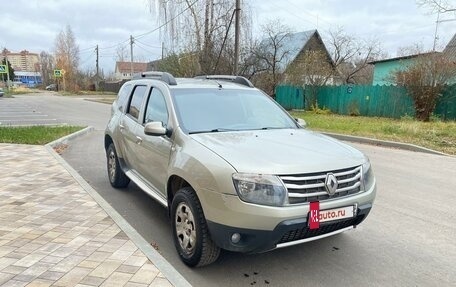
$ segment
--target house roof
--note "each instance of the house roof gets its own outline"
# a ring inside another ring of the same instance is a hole
[[[279,70],[284,70],[292,62],[293,62],[314,34],[318,34],[317,30],[313,29],[314,30],[310,30],[296,33],[292,33],[286,36],[284,40],[284,44],[280,47],[279,47],[277,51],[279,55],[283,54],[284,52],[289,51],[282,60],[278,64]],[[261,41],[260,46],[266,47],[272,49],[274,48],[270,45],[271,39],[268,38]]]
[[[116,62],[116,71],[120,72],[121,73],[130,73],[131,71],[131,62]],[[137,62],[133,62],[133,71],[134,73],[145,72],[147,71],[147,63]]]
[[[443,52],[444,54],[450,58],[455,59],[456,59],[456,33],[449,42],[445,48]]]
[[[370,64],[374,64],[379,63],[392,61],[396,61],[408,59],[414,58],[420,56],[428,55],[436,53],[440,53],[438,52],[427,52],[425,53],[421,53],[409,55],[397,57],[380,60],[372,61],[368,63]]]

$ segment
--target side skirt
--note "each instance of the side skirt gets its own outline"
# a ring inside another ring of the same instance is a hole
[[[130,170],[128,170],[125,174],[140,188],[146,193],[150,196],[156,200],[165,207],[168,207],[168,203],[167,201],[161,194],[157,189],[144,182],[134,171]]]

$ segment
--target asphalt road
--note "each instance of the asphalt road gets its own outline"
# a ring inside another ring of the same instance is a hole
[[[109,118],[110,113],[110,109],[109,105],[87,101],[82,97],[66,97],[58,96],[52,92],[41,92],[39,93],[23,95],[15,95],[14,98],[0,98],[0,126],[15,126],[38,125],[57,125],[61,124],[76,125],[90,125],[95,127],[95,129],[102,130],[104,129]]]
[[[173,246],[169,221],[165,209],[131,184],[128,189],[118,190],[111,188],[107,179],[103,146],[103,129],[109,117],[110,106],[81,100],[47,95],[18,97],[12,100],[29,105],[57,120],[68,124],[93,125],[96,131],[72,141],[63,156],[99,193],[108,202],[148,241],[157,247],[162,254],[193,286],[456,286],[456,242],[456,191],[456,158],[446,157],[364,145],[355,145],[370,157],[378,183],[377,198],[370,216],[356,230],[314,242],[261,254],[247,255],[224,252],[216,263],[205,268],[191,269],[181,263]],[[1,99],[0,108],[6,102]]]

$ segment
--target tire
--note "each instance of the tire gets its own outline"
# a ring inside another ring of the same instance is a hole
[[[108,148],[106,152],[107,156],[107,167],[108,177],[111,185],[116,188],[123,188],[127,186],[129,184],[130,180],[121,169],[115,147],[113,143],[111,143]]]
[[[187,265],[191,267],[201,267],[213,263],[219,257],[220,249],[211,239],[207,225],[200,202],[194,190],[190,187],[184,187],[177,192],[173,199],[171,209],[172,221],[173,237],[176,249],[182,261]]]

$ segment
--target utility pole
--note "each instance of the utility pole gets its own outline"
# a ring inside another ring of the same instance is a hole
[[[237,75],[238,73],[239,52],[239,46],[240,26],[240,0],[236,0],[235,17],[235,44],[234,59],[234,75]]]
[[[443,14],[447,12],[451,12],[456,11],[456,9],[451,9],[441,12],[439,9],[437,16],[435,31],[434,35],[433,50],[435,52],[437,42],[438,38],[438,25],[441,23],[445,22],[449,22],[456,21],[456,19],[446,19],[440,20],[440,14]]]
[[[96,76],[98,80],[99,72],[99,49],[97,44],[95,49],[96,55]]]
[[[437,33],[438,31],[438,27],[440,20],[439,22],[440,16],[440,10],[439,8],[437,15],[437,17],[435,31],[434,35],[433,50],[431,50],[435,52],[436,45],[438,37]]]
[[[165,59],[164,58],[164,42],[162,42],[161,49],[161,60]]]
[[[96,54],[96,68],[95,85],[95,90],[97,90],[98,92],[99,86],[99,48],[97,43],[95,50]]]
[[[133,78],[134,69],[133,68],[133,48],[134,40],[132,35],[130,35],[130,61],[131,59],[130,63],[130,66],[131,78]]]

